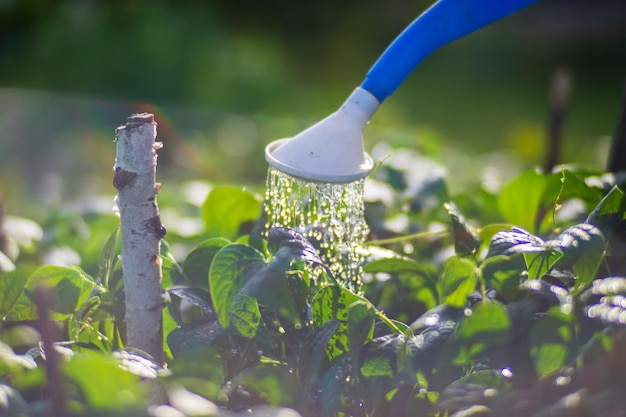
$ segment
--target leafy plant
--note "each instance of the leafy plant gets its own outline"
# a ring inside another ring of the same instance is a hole
[[[600,412],[613,410],[623,400],[613,392],[626,386],[618,365],[624,340],[626,283],[624,238],[626,207],[622,184],[593,172],[564,167],[561,172],[547,175],[527,170],[494,195],[479,187],[452,196],[442,176],[422,176],[424,183],[415,182],[416,174],[390,162],[372,182],[392,181],[384,197],[370,196],[367,215],[372,231],[363,266],[365,274],[361,294],[339,286],[313,245],[294,230],[276,227],[261,235],[260,202],[254,193],[216,186],[192,213],[206,226],[187,236],[170,227],[162,251],[167,368],[142,353],[126,349],[116,227],[97,235],[103,249],[100,259],[88,261],[83,267],[42,265],[32,259],[42,241],[10,259],[16,268],[1,273],[0,388],[6,394],[0,408],[10,415],[44,415],[50,403],[45,393],[48,383],[62,383],[68,411],[76,415],[156,415],[155,408],[191,415],[218,415],[242,412],[286,412],[285,406],[305,416],[447,416],[489,412],[493,415],[566,415],[565,399],[580,392],[595,365],[603,372],[589,380],[589,396],[579,395],[579,403]],[[46,373],[47,353],[32,336],[29,326],[42,330],[51,325],[39,321],[32,292],[39,285],[49,286],[55,298],[51,307],[64,381],[50,381]],[[524,400],[541,387],[547,394],[530,409]]]

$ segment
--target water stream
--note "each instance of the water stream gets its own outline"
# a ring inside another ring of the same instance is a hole
[[[345,184],[337,184],[308,182],[290,176],[270,166],[268,173],[265,198],[267,219],[266,228],[280,226],[295,229],[306,237],[318,248],[320,255],[335,277],[344,287],[356,292],[360,291],[363,271],[361,265],[363,260],[362,247],[369,231],[364,218],[363,188],[364,179]]]

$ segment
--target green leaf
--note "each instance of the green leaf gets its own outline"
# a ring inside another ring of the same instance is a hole
[[[592,224],[602,231],[605,236],[610,237],[612,231],[616,225],[624,219],[626,210],[626,199],[623,191],[615,185],[611,190],[598,204],[588,217],[586,223]]]
[[[546,214],[542,226],[547,226],[549,231],[558,225],[554,225],[554,215],[559,209],[561,204],[573,199],[584,202],[591,206],[595,206],[603,198],[603,191],[594,186],[590,186],[586,180],[590,174],[586,172],[576,172],[569,168],[565,168],[559,171],[551,173],[545,176],[546,183],[544,189],[540,208],[540,212]]]
[[[224,332],[218,321],[207,321],[187,323],[170,332],[167,336],[167,343],[171,350],[173,355],[178,359],[178,357],[185,359],[185,354],[192,351],[204,351],[215,343]]]
[[[524,270],[524,263],[518,258],[513,258],[506,256],[499,255],[488,258],[484,260],[480,267],[481,273],[487,287],[495,289],[499,295],[508,301],[512,301],[517,298],[518,288],[521,282],[528,277],[521,275]]]
[[[455,250],[456,255],[462,257],[475,255],[480,245],[480,239],[478,234],[467,222],[456,206],[452,203],[445,203],[444,206],[451,218]]]
[[[165,239],[161,239],[160,246],[160,253],[162,272],[162,282],[161,284],[163,288],[169,288],[175,285],[183,284],[182,275],[182,268],[175,259],[174,255],[170,252],[168,243]]]
[[[97,286],[91,278],[81,269],[77,267],[66,267],[49,265],[40,267],[28,278],[23,292],[10,310],[5,316],[5,320],[10,321],[33,320],[37,318],[37,309],[28,295],[39,286],[45,286],[51,289],[54,299],[51,305],[51,319],[56,320],[64,320],[68,318],[75,312],[79,310],[90,294]]]
[[[527,266],[528,275],[528,279],[540,279],[553,268],[556,263],[562,256],[562,252],[556,248],[546,247],[542,250],[537,252],[529,251],[522,252]]]
[[[480,345],[494,343],[498,344],[507,342],[507,334],[511,324],[509,316],[505,307],[497,301],[488,301],[476,304],[471,315],[462,319],[459,323],[456,333],[460,340],[470,347],[469,351],[473,353],[479,353],[475,348],[482,349]]]
[[[559,307],[557,306],[550,309],[546,315],[532,325],[529,336],[530,352],[537,373],[540,378],[554,373],[567,364],[574,354],[575,348],[573,344],[574,338],[574,330],[571,321],[571,317],[561,312]]]
[[[194,287],[176,287],[168,290],[169,293],[174,295],[180,298],[201,309],[205,312],[209,314],[209,316],[214,315],[214,310],[212,305],[210,293],[200,288]]]
[[[0,341],[0,377],[4,378],[8,373],[17,369],[33,369],[37,367],[36,362],[26,355],[17,355],[10,346]]]
[[[292,405],[300,389],[300,384],[291,368],[285,364],[261,364],[253,368],[248,368],[234,378],[232,382],[233,388],[240,385],[253,392],[267,403],[273,406],[281,405],[286,406]],[[254,411],[249,415],[254,416]]]
[[[364,302],[359,300],[355,302],[348,307],[348,318],[347,322],[348,332],[348,345],[349,351],[356,354],[367,340],[371,339],[373,332],[374,320],[377,315],[377,312],[373,305],[369,302]]]
[[[486,256],[487,258],[500,255],[509,256],[519,253],[532,252],[540,252],[544,250],[544,241],[540,238],[519,227],[512,227],[511,230],[503,230],[496,233],[492,238],[490,242],[489,250]]]
[[[263,255],[258,251],[250,246],[238,244],[231,244],[224,247],[216,254],[209,271],[209,283],[213,306],[218,316],[219,322],[226,329],[230,324],[230,313],[236,296],[241,290],[247,281],[263,267],[264,263]]]
[[[424,268],[419,263],[412,259],[398,256],[399,257],[379,259],[369,262],[364,265],[364,272],[373,273],[394,273],[407,272],[424,273]]]
[[[307,381],[317,374],[321,365],[326,357],[325,353],[329,342],[339,327],[340,322],[337,319],[328,321],[308,334],[305,338],[301,346],[298,365],[302,381]]]
[[[333,416],[339,411],[341,404],[341,400],[347,393],[346,387],[351,379],[348,378],[353,374],[350,357],[344,356],[333,363],[328,371],[321,380],[320,387],[321,391],[319,401],[321,410],[321,415],[326,416]]]
[[[241,336],[251,339],[255,337],[258,328],[261,321],[261,315],[257,299],[242,292],[240,292],[235,296],[230,313],[230,322]]]
[[[582,297],[584,301],[591,299],[593,304],[587,307],[586,313],[589,318],[596,319],[608,324],[626,324],[626,288],[626,278],[620,277],[611,277],[595,280],[591,288],[585,291]]]
[[[488,404],[492,400],[494,396],[501,392],[506,392],[510,388],[511,384],[498,370],[483,370],[474,372],[455,381],[444,389],[440,394],[438,406],[443,410],[457,410],[471,407],[478,404]],[[482,413],[477,415],[483,415]]]
[[[33,267],[22,267],[8,272],[0,273],[0,295],[0,316],[4,320],[6,316],[13,308],[22,294],[27,282],[29,278],[36,269]]]
[[[219,250],[230,243],[227,239],[219,238],[212,238],[202,242],[192,249],[187,255],[182,266],[184,275],[188,278],[189,282],[195,286],[204,287],[207,285],[208,274],[212,261]]]
[[[61,362],[63,375],[75,386],[88,406],[98,410],[121,410],[144,405],[151,385],[141,384],[139,377],[121,368],[118,362],[109,356],[94,354],[82,353],[73,355],[71,360]]]
[[[475,290],[477,279],[475,271],[476,267],[475,263],[471,260],[454,256],[448,259],[444,264],[441,279],[441,292],[442,302],[453,307],[462,307],[466,305],[467,301],[467,296]]]
[[[349,311],[349,306],[358,301],[371,304],[368,300],[353,293],[343,287],[335,286],[327,286],[317,292],[312,301],[311,312],[314,327],[319,327],[331,320],[339,320],[339,327],[329,342],[327,349],[327,353],[330,359],[334,358],[348,351],[349,351],[348,332],[348,328],[347,324]]]
[[[578,288],[583,285],[588,284],[594,279],[604,254],[605,242],[602,232],[596,227],[587,223],[582,223],[568,228],[556,237],[545,244],[548,247],[557,249],[563,253],[562,257],[556,262],[555,267],[560,269],[563,268],[572,267],[574,272],[578,278],[576,286]]]
[[[385,351],[376,349],[368,349],[368,354],[361,368],[362,375],[367,378],[378,377],[385,377],[392,378],[394,374],[392,363],[395,359],[395,349],[388,354],[384,354]],[[398,336],[405,337],[400,335],[393,335]]]
[[[537,223],[538,212],[546,180],[543,175],[533,170],[529,170],[524,172],[508,184],[502,189],[498,198],[498,206],[499,210],[506,222],[517,225],[528,230],[535,230]]]
[[[314,246],[305,238],[301,234],[294,230],[286,227],[273,227],[268,232],[268,249],[273,253],[275,258],[274,262],[281,260],[289,261],[296,259],[313,264],[323,266],[323,262]]]
[[[202,207],[202,217],[204,221],[206,232],[213,237],[223,237],[232,240],[242,234],[240,229],[244,223],[256,220],[261,213],[261,202],[250,192],[237,187],[225,186],[213,188],[207,197]]]

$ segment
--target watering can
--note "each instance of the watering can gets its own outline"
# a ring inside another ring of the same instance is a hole
[[[272,142],[266,147],[265,158],[271,166],[289,175],[309,182],[328,183],[350,183],[366,177],[373,169],[373,161],[364,151],[362,130],[383,101],[392,94],[417,65],[432,52],[440,47],[509,15],[537,0],[439,0],[409,25],[388,47],[369,71],[361,85],[354,90],[338,111],[293,137]]]

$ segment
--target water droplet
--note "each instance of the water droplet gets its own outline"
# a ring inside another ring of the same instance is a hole
[[[363,271],[361,265],[364,259],[361,248],[369,232],[364,216],[363,192],[364,180],[360,180],[346,184],[329,184],[311,183],[294,178],[270,167],[266,183],[267,191],[273,198],[266,200],[265,209],[268,221],[266,230],[272,227],[289,227],[318,242],[321,250],[320,257],[333,273],[338,281],[347,288],[357,292],[361,289]],[[320,275],[319,268],[310,266],[309,272],[314,279]]]

